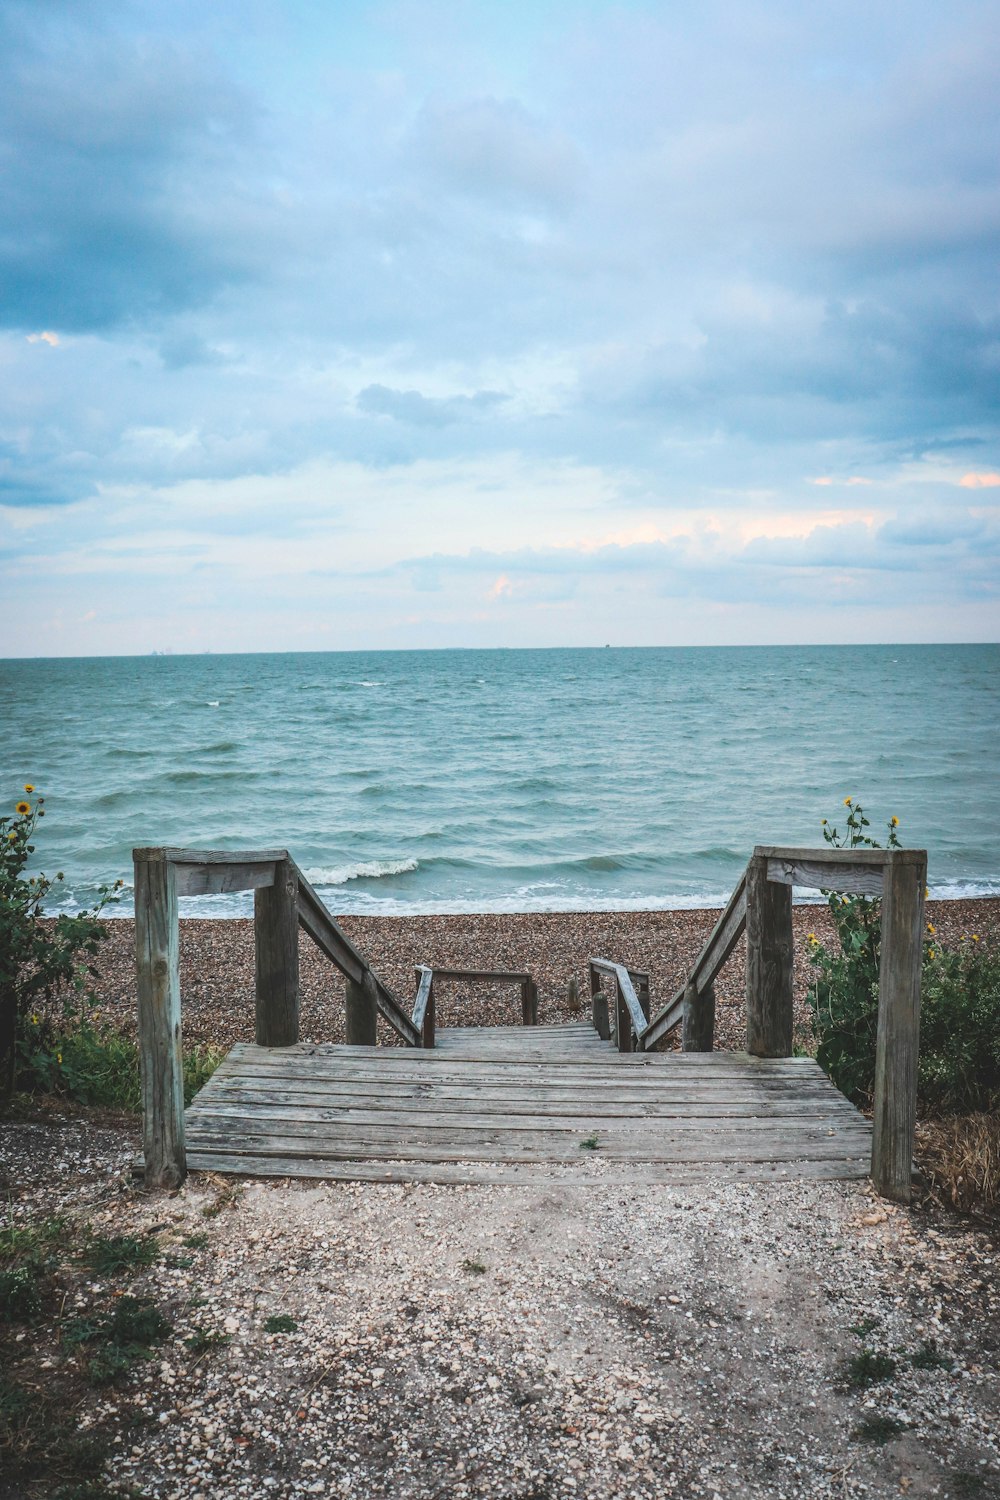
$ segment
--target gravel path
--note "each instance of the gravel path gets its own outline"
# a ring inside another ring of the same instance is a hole
[[[177,1195],[146,1196],[132,1188],[126,1170],[134,1143],[123,1133],[75,1121],[11,1126],[0,1148],[0,1170],[16,1221],[63,1209],[105,1234],[153,1232],[168,1259],[131,1277],[99,1278],[71,1263],[72,1235],[65,1236],[66,1316],[98,1314],[126,1289],[156,1298],[173,1321],[173,1336],[121,1386],[82,1390],[80,1420],[111,1439],[110,1476],[145,1496],[179,1500],[345,1495],[414,1500],[701,1497],[1000,1496],[997,1246],[984,1233],[930,1211],[892,1209],[859,1184],[715,1182],[627,1194],[610,1184],[589,1189],[247,1184],[197,1178]],[[39,1331],[14,1346],[7,1368],[20,1379],[59,1380],[83,1361],[81,1351]],[[865,1349],[893,1360],[870,1385],[851,1384],[849,1366]],[[266,1320],[282,1314],[289,1332],[266,1332]]]
[[[381,918],[341,917],[343,927],[398,996],[411,997],[414,991],[413,965],[421,962],[454,967],[529,969],[539,983],[539,1020],[542,1024],[574,1018],[566,1000],[571,977],[587,1003],[587,958],[601,955],[650,972],[654,1007],[665,1002],[682,981],[718,917],[716,910],[672,910],[648,912],[507,914]],[[184,1038],[229,1048],[236,1040],[253,1041],[253,934],[251,921],[184,920],[180,923]],[[300,943],[302,1040],[343,1042],[343,980],[303,934]],[[134,927],[130,919],[114,919],[99,962],[103,975],[98,987],[104,1013],[124,1030],[135,1030]],[[515,987],[491,989],[454,984],[443,988],[437,999],[438,1026],[512,1024],[520,1020],[519,996]],[[1000,900],[930,902],[927,913],[946,944],[973,933],[1000,943]],[[738,1049],[744,1045],[743,990],[744,950],[740,943],[717,983],[717,1047]],[[797,1021],[800,1038],[808,1036],[806,935],[813,931],[823,940],[833,939],[827,907],[795,907]],[[396,1034],[382,1024],[379,1041],[394,1043]]]

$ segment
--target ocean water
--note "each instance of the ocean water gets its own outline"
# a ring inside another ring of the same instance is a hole
[[[29,780],[47,796],[39,860],[46,873],[66,872],[58,909],[88,904],[102,882],[127,881],[119,913],[130,913],[132,846],[287,847],[335,911],[372,914],[702,906],[725,901],[755,842],[819,845],[821,817],[842,823],[844,796],[860,798],[878,835],[895,814],[904,844],[928,848],[933,895],[1000,894],[1000,646],[521,650],[171,656],[1,662],[3,737],[0,789],[11,804]],[[185,900],[186,913],[225,917],[253,909],[250,895]]]

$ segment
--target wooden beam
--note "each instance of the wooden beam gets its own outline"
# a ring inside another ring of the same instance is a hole
[[[884,1197],[908,1203],[912,1190],[912,1166],[915,1127],[925,892],[927,863],[925,851],[891,851],[881,909],[881,947],[871,1174],[876,1190]]]
[[[377,987],[370,971],[366,971],[360,982],[348,979],[346,983],[346,1043],[352,1046],[375,1046],[377,1042]]]
[[[600,1038],[605,1041],[609,1041],[611,1036],[610,1017],[607,994],[603,989],[601,975],[592,963],[589,968],[593,1025]]]
[[[785,1057],[791,1055],[793,1020],[793,948],[791,887],[767,880],[767,858],[755,853],[747,867],[747,943],[746,1000],[747,1052],[760,1057]]]
[[[883,889],[883,870],[872,863],[840,862],[829,864],[815,858],[770,858],[766,860],[767,880],[785,885],[855,894],[880,895]]]
[[[421,1044],[424,1049],[432,1049],[435,1044],[435,1008],[433,986],[434,971],[429,966],[417,966],[418,986],[412,1017],[413,1024],[421,1035]]]
[[[255,851],[197,849],[157,846],[133,849],[133,861],[165,860],[176,865],[186,864],[201,865],[233,865],[272,864],[290,858],[287,849],[274,849]]]
[[[176,1189],[186,1178],[184,1096],[178,942],[178,914],[174,865],[154,851],[136,851],[153,856],[136,858],[134,866],[135,928],[140,1059],[143,1110],[143,1141],[146,1187]]]
[[[531,979],[531,975],[526,971],[487,970],[467,969],[447,969],[434,966],[433,970],[436,980],[459,981],[470,981],[522,983]]]
[[[177,896],[210,895],[271,887],[275,882],[276,861],[262,863],[204,864],[177,863],[175,867]]]
[[[284,1047],[298,1042],[299,1030],[298,870],[293,861],[285,859],[277,864],[274,884],[255,890],[255,981],[257,1046]]]
[[[858,865],[881,868],[887,863],[891,850],[864,848],[836,848],[832,847],[812,848],[758,845],[754,849],[753,854],[768,859],[791,861],[807,860],[833,868],[839,865]]]
[[[715,996],[714,987],[710,985],[700,992],[696,983],[691,980],[684,991],[682,1048],[684,1052],[712,1052],[714,1045],[715,1007]]]
[[[619,1053],[644,1050],[644,1037],[647,1030],[647,1021],[629,971],[622,965],[599,958],[591,958],[589,962],[591,975],[602,974],[615,978],[618,991],[618,1023],[615,1032]]]

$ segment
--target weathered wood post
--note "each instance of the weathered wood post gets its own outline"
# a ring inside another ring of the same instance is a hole
[[[683,998],[682,1037],[682,1050],[686,1052],[712,1052],[714,1045],[715,1007],[715,993],[713,985],[709,985],[699,992],[696,981],[690,981],[685,988]]]
[[[927,872],[926,852],[913,850],[888,851],[884,868],[881,913],[881,945],[871,1173],[875,1189],[883,1196],[902,1203],[911,1200],[916,1106],[925,891]]]
[[[616,977],[613,981],[616,995],[615,1016],[615,1040],[619,1053],[630,1053],[636,1048],[633,1035],[631,1014],[621,984]]]
[[[538,994],[537,985],[529,975],[521,984],[522,1016],[522,1025],[527,1026],[537,1025],[537,1016]]]
[[[374,1047],[377,1042],[377,1010],[376,983],[370,971],[365,970],[360,981],[346,980],[346,1040],[348,1045],[369,1046]]]
[[[602,977],[592,964],[589,969],[592,1006],[592,1018],[594,1026],[602,1040],[607,1041],[611,1039],[610,1017],[607,994],[603,988]]]
[[[181,1031],[178,918],[175,867],[158,848],[133,850],[139,1042],[143,1109],[143,1143],[146,1187],[175,1189],[184,1181],[187,1173],[184,1124],[184,1088]]]
[[[286,859],[275,862],[274,884],[255,889],[255,957],[256,1045],[264,1047],[282,1047],[298,1043],[299,1033],[298,873],[293,861]]]
[[[792,1053],[793,1011],[793,982],[792,887],[767,880],[767,857],[755,853],[748,862],[746,892],[747,902],[746,925],[746,996],[747,1052],[760,1057],[789,1057]]]
[[[432,979],[429,986],[427,1004],[421,1031],[421,1044],[424,1049],[433,1049],[435,1045],[436,1012],[434,988]]]

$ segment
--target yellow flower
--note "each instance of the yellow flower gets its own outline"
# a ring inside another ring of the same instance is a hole
[[[821,826],[827,826],[827,820],[828,819],[825,818],[821,819]]]
[[[934,935],[936,931],[935,925],[929,922],[927,924],[927,930],[929,934]]]
[[[22,800],[16,804],[16,811],[19,815],[24,816],[30,813],[31,809],[30,804]]]
[[[34,785],[27,782],[24,786],[24,791],[29,794],[33,793],[35,789]]]
[[[978,943],[980,940],[978,934],[972,934],[972,941]]]
[[[850,807],[853,799],[850,795],[844,799],[844,806]]]
[[[10,831],[7,836],[8,841],[16,841],[17,837],[16,831]]]
[[[57,1063],[61,1065],[63,1060],[61,1053],[57,1053],[56,1058],[57,1056]]]
[[[39,1024],[39,1018],[37,1014],[33,1014],[31,1020],[32,1018],[32,1024],[36,1026]]]
[[[928,957],[933,960],[936,956],[935,948],[928,948]]]
[[[890,826],[894,828],[899,826],[899,820],[897,816],[893,815],[890,820]]]

